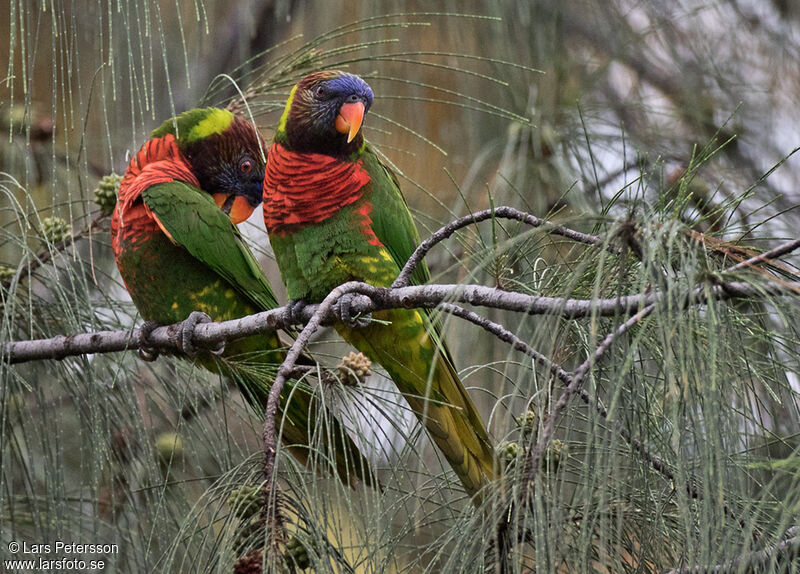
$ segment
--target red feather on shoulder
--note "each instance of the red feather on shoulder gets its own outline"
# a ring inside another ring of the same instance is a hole
[[[131,160],[119,188],[117,204],[114,210],[111,225],[113,251],[117,254],[123,237],[135,243],[138,235],[154,231],[159,228],[169,237],[169,235],[155,216],[141,200],[142,192],[149,187],[161,183],[180,181],[199,188],[199,182],[193,173],[189,164],[181,153],[176,140],[171,133],[165,136],[148,140]]]

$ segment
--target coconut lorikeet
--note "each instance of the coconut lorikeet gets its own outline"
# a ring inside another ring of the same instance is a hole
[[[188,111],[163,123],[132,159],[122,180],[112,220],[112,245],[117,265],[133,301],[143,318],[158,325],[177,323],[200,311],[216,321],[230,320],[277,307],[277,300],[262,270],[234,225],[246,219],[261,200],[265,161],[261,137],[250,123],[223,109],[209,108]],[[235,380],[249,402],[263,413],[274,371],[286,355],[276,332],[230,341],[219,357],[207,350],[197,352],[196,361],[208,370],[229,376]],[[309,392],[287,387],[282,398],[283,437],[299,460],[306,461],[316,414]],[[337,467],[343,479],[350,481],[349,468],[369,480],[363,457],[335,419],[331,435],[336,437]]]
[[[270,241],[290,298],[296,301],[319,302],[336,286],[355,279],[377,286],[389,286],[418,244],[419,235],[395,177],[365,141],[359,128],[374,99],[372,90],[360,77],[338,71],[321,71],[306,76],[292,89],[268,154],[265,176],[263,210]],[[363,328],[337,323],[337,331],[364,354],[384,367],[445,456],[471,496],[493,476],[494,453],[483,422],[459,377],[438,328],[424,310],[390,310],[373,313],[374,318],[390,323],[373,322]],[[430,276],[424,261],[414,272],[414,283],[425,283]]]

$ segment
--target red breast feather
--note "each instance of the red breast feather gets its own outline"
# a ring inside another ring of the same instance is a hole
[[[355,202],[363,196],[363,186],[370,182],[370,177],[360,161],[347,161],[323,154],[293,152],[276,142],[269,151],[264,183],[264,221],[269,232],[281,235],[321,222],[335,214],[341,208]]]

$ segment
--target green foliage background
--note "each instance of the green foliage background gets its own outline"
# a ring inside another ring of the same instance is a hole
[[[63,1],[10,0],[0,8],[0,62],[8,62],[0,87],[0,341],[129,327],[139,323],[110,255],[107,226],[92,193],[104,173],[123,173],[128,158],[164,118],[200,103],[226,105],[241,95],[267,138],[293,82],[312,68],[343,67],[367,77],[377,96],[365,133],[398,170],[423,236],[457,215],[506,203],[601,237],[621,251],[607,254],[513,223],[497,221],[468,229],[428,256],[435,281],[479,283],[551,297],[597,298],[659,290],[668,294],[652,315],[618,339],[591,372],[584,387],[609,415],[574,399],[533,485],[516,457],[480,512],[473,509],[390,385],[378,374],[361,387],[318,387],[320,402],[351,422],[353,433],[371,454],[386,491],[346,487],[313,470],[326,462],[322,445],[310,469],[281,452],[282,508],[290,538],[270,558],[273,569],[341,572],[652,571],[741,560],[729,569],[747,571],[749,555],[792,536],[798,513],[798,321],[795,298],[763,295],[752,299],[684,306],[689,289],[734,279],[758,285],[795,280],[793,259],[765,271],[725,269],[797,233],[797,98],[798,11],[788,2],[700,1],[365,2]],[[233,387],[177,359],[146,364],[127,352],[0,367],[0,557],[12,540],[40,543],[56,540],[119,544],[105,572],[231,572],[236,560],[261,541],[250,490],[260,483],[261,414],[250,411]],[[563,387],[544,368],[476,327],[451,318],[447,335],[458,365],[504,456],[529,449]],[[569,370],[580,364],[626,317],[571,319],[478,309]],[[349,349],[325,331],[312,348],[321,364],[334,366]],[[274,284],[280,283],[257,215],[245,226]],[[791,571],[793,554],[771,551],[759,567],[764,571]],[[637,438],[671,470],[668,476],[635,451],[623,435]],[[531,424],[521,428],[515,420],[530,410]]]

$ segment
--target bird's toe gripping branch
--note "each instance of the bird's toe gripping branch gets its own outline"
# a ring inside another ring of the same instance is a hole
[[[196,357],[199,351],[193,340],[195,329],[198,324],[209,323],[214,322],[208,315],[202,312],[194,311],[180,325],[180,329],[178,334],[177,343],[180,350],[189,357]],[[219,355],[223,353],[225,348],[225,343],[223,341],[216,344],[214,348],[203,349],[215,355]]]
[[[302,299],[294,299],[287,302],[286,309],[287,319],[289,324],[287,326],[299,325],[303,326],[305,323],[303,316],[303,311],[308,304],[306,300]]]
[[[149,343],[149,336],[152,331],[160,325],[154,321],[145,321],[139,329],[138,347],[137,351],[139,358],[147,362],[153,362],[158,358],[160,351]]]
[[[334,305],[334,311],[339,317],[342,323],[353,328],[362,328],[368,326],[371,321],[371,313],[363,311],[363,302],[369,303],[369,298],[357,293],[344,293]]]

